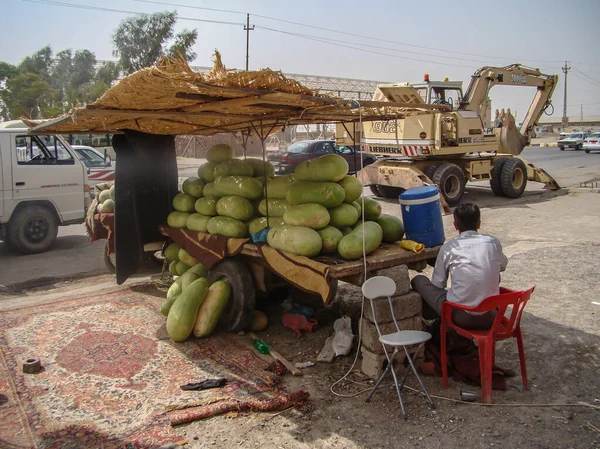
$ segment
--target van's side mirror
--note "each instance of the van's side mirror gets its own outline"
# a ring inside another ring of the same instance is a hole
[[[112,161],[110,155],[107,154],[107,150],[105,147],[104,152],[104,158],[105,166],[110,166]]]

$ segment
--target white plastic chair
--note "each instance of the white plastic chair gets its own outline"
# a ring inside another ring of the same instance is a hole
[[[435,409],[435,405],[427,390],[419,376],[415,366],[414,361],[406,347],[417,344],[422,345],[431,338],[431,334],[422,331],[410,330],[400,330],[394,311],[391,298],[396,291],[396,287],[395,283],[391,278],[382,276],[374,276],[362,284],[362,292],[365,297],[369,299],[380,342],[382,343],[388,363],[386,368],[376,383],[373,389],[366,400],[368,402],[382,382],[389,370],[392,373],[404,419],[408,419],[401,395],[401,391],[410,372],[412,370],[416,377],[424,394],[432,408]],[[391,313],[397,332],[386,334],[382,334],[376,314],[375,306],[373,300],[384,297],[388,298]],[[393,366],[393,362],[396,355],[399,351],[399,348],[403,348],[410,365],[411,370],[407,368],[400,384]],[[390,346],[394,348],[392,354],[389,354],[388,349]]]

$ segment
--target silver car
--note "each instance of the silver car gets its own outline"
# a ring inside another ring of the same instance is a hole
[[[558,147],[562,151],[566,148],[572,148],[576,150],[583,150],[583,142],[586,136],[583,132],[574,132],[569,134],[564,138],[560,139],[557,143]]]
[[[590,135],[584,140],[583,144],[583,148],[585,152],[586,153],[590,153],[590,151],[600,151],[600,132],[595,132]]]

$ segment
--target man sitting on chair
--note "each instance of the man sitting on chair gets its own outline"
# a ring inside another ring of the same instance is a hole
[[[502,251],[500,240],[490,235],[477,233],[481,225],[480,211],[477,205],[470,203],[465,203],[457,206],[454,211],[454,226],[460,235],[445,243],[442,247],[437,258],[431,281],[423,275],[416,276],[411,282],[412,286],[423,298],[423,318],[427,320],[440,318],[443,302],[448,301],[471,307],[477,306],[487,297],[499,294],[500,272],[505,270],[508,260]],[[495,316],[495,311],[477,314],[459,310],[453,310],[453,321],[458,326],[471,329],[486,329],[492,326]],[[450,288],[446,291],[447,281],[450,276]]]

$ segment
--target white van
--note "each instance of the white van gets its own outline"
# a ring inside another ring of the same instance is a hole
[[[87,177],[87,169],[66,141],[60,136],[48,134],[33,135],[22,121],[9,121],[0,123],[0,238],[26,254],[37,253],[47,251],[56,239],[59,225],[79,224],[84,222],[87,208],[91,202]]]

